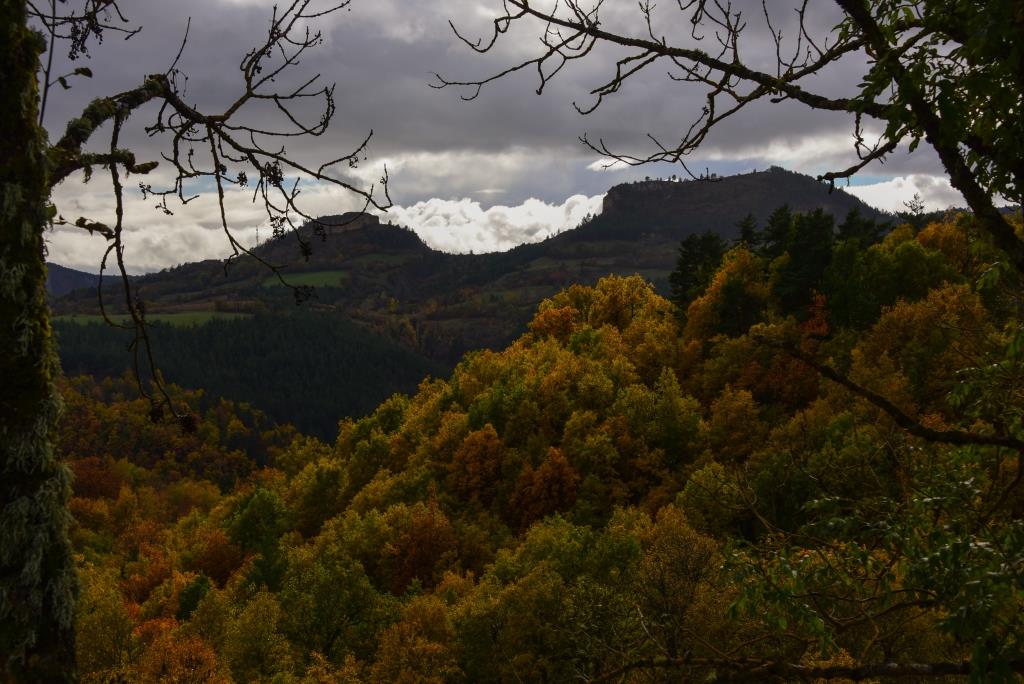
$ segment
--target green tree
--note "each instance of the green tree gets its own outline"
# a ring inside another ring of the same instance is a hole
[[[227,625],[225,635],[224,654],[237,681],[260,681],[288,671],[292,665],[292,653],[289,643],[279,629],[283,618],[280,605],[273,595],[261,591],[255,595]]]
[[[681,241],[678,251],[676,266],[669,278],[671,287],[672,300],[680,313],[684,313],[689,303],[703,292],[716,272],[727,247],[726,241],[719,235],[710,230],[700,234],[692,234]]]
[[[784,248],[788,258],[782,261],[777,271],[773,291],[784,313],[799,313],[810,301],[813,291],[820,288],[822,277],[831,260],[834,222],[832,216],[819,209],[806,214],[797,214],[793,218]]]
[[[757,253],[769,260],[781,256],[785,251],[789,240],[792,227],[793,215],[789,206],[784,204],[774,210],[768,219],[766,227],[762,234],[761,239]]]
[[[387,616],[385,606],[360,564],[339,542],[335,530],[328,530],[309,544],[289,551],[288,570],[284,578],[280,598],[288,609],[282,619],[282,631],[296,644],[309,651],[316,651],[338,664],[351,652],[364,659],[369,654],[379,629]],[[381,540],[365,540],[373,544]]]
[[[858,208],[854,208],[848,212],[842,223],[836,228],[836,241],[857,240],[862,247],[866,247],[877,242],[882,238],[888,227],[873,220],[862,216]]]
[[[250,553],[257,554],[249,579],[256,586],[266,585],[273,589],[278,587],[285,565],[279,542],[280,535],[287,529],[286,524],[287,509],[280,496],[274,491],[260,487],[250,495],[243,498],[238,502],[235,512],[228,520],[228,531],[231,541]]]
[[[84,574],[83,582],[84,586],[80,610],[77,617],[77,631],[83,636],[77,641],[78,655],[78,664],[83,674],[114,678],[119,674],[123,676],[132,662],[138,655],[139,646],[132,633],[136,626],[117,584],[116,577],[109,573],[92,571]]]
[[[833,249],[831,261],[823,275],[822,290],[826,297],[832,322],[842,327],[865,327],[877,319],[883,307],[893,305],[899,298],[912,301],[925,297],[928,291],[946,281],[957,281],[961,277],[940,251],[924,247],[907,226],[893,232],[882,242],[863,250],[858,237],[838,242]]]
[[[753,249],[760,243],[761,235],[757,225],[757,219],[750,212],[736,225],[739,230],[739,237],[736,241],[747,244],[749,248]]]

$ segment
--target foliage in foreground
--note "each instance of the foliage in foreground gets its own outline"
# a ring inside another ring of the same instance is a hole
[[[447,380],[427,380],[413,397],[394,395],[365,419],[343,421],[333,444],[301,437],[280,449],[227,405],[204,415],[195,434],[204,464],[239,449],[266,448],[267,466],[238,470],[236,477],[139,461],[140,448],[75,447],[75,540],[84,588],[77,619],[82,680],[385,682],[643,681],[772,680],[884,676],[889,665],[917,664],[919,675],[972,672],[977,681],[1009,679],[1024,653],[1020,453],[1004,446],[952,445],[912,436],[873,403],[828,380],[798,357],[827,367],[880,397],[932,432],[1022,437],[1020,288],[966,217],[892,232],[879,241],[838,238],[818,261],[800,258],[801,230],[819,230],[811,216],[792,220],[786,248],[773,255],[736,246],[681,316],[638,277],[605,279],[592,288],[575,286],[542,303],[526,334],[504,351],[471,353]],[[84,386],[67,432],[89,434],[79,423],[113,419]],[[153,428],[139,420],[134,437],[142,443]]]

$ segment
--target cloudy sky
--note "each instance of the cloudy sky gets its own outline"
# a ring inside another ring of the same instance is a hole
[[[468,37],[486,36],[502,0],[353,0],[346,10],[316,21],[325,41],[296,68],[294,79],[318,73],[336,86],[337,110],[329,132],[318,140],[290,140],[288,154],[311,165],[345,153],[373,131],[366,162],[346,173],[346,179],[367,188],[388,167],[393,208],[383,218],[415,229],[430,246],[450,251],[501,250],[571,228],[587,214],[599,211],[602,194],[612,185],[646,176],[666,176],[683,171],[674,167],[612,168],[577,140],[584,133],[624,153],[645,154],[653,151],[647,133],[669,142],[684,132],[704,102],[701,88],[668,80],[665,67],[655,66],[630,81],[594,113],[582,117],[572,106],[592,103],[588,91],[608,80],[617,53],[604,49],[568,66],[539,97],[536,71],[516,73],[484,89],[476,100],[465,102],[456,89],[431,89],[435,71],[452,80],[481,78],[539,52],[542,27],[533,23],[513,28],[492,54],[478,55],[454,37],[449,19]],[[177,52],[190,16],[192,28],[179,67],[188,77],[186,99],[206,112],[222,110],[239,92],[238,62],[267,27],[273,2],[261,0],[121,0],[122,10],[143,31],[127,42],[111,32],[89,51],[93,79],[76,79],[69,91],[54,89],[45,122],[54,138],[91,98],[133,88],[146,74],[166,71]],[[854,160],[850,117],[811,111],[795,104],[767,104],[751,107],[714,130],[689,163],[692,169],[728,174],[776,165],[811,175],[847,166]],[[167,216],[132,188],[126,205],[127,259],[136,273],[185,262],[228,254],[211,188],[199,186],[197,199]],[[850,190],[878,208],[894,210],[918,193],[930,209],[962,204],[931,151],[921,149],[912,155],[900,152],[864,170]],[[108,174],[99,172],[88,184],[75,177],[60,185],[54,197],[63,217],[113,221]],[[104,241],[74,228],[58,227],[48,236],[51,261],[95,272]],[[249,243],[268,234],[262,207],[252,203],[251,192],[234,188],[226,198],[229,222],[238,236]],[[758,3],[749,10],[744,59],[765,69],[775,54]],[[306,185],[302,205],[311,214],[335,213],[359,207],[359,201],[334,186]],[[136,112],[123,136],[143,160],[158,159],[168,139],[147,137],[141,129],[155,118],[155,108]],[[605,0],[604,26],[638,34],[636,0]],[[863,64],[854,59],[841,64],[814,85],[829,94],[841,93],[863,70]],[[674,44],[691,41],[674,2],[656,12],[657,25]],[[812,0],[811,25],[822,30],[836,22],[832,1]],[[794,33],[791,1],[769,2],[785,40]],[[54,74],[70,72],[65,51],[58,51]],[[171,179],[163,167],[146,180],[156,186]],[[261,122],[266,112],[250,114]]]

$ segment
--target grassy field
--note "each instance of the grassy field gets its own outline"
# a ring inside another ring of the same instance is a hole
[[[197,311],[190,312],[151,314],[146,317],[147,322],[165,323],[180,327],[201,325],[215,319],[229,319],[248,318],[251,314],[211,311]],[[103,316],[96,314],[68,314],[55,317],[56,321],[80,324],[99,323],[104,321]],[[115,321],[128,321],[122,316],[112,314],[111,319]]]
[[[284,274],[285,279],[289,284],[297,286],[330,287],[343,287],[349,279],[349,273],[344,270],[330,270],[288,274]],[[284,287],[276,276],[271,276],[262,281],[262,286],[266,288]]]

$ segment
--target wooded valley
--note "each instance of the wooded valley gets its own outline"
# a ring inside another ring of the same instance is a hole
[[[783,255],[771,258],[768,239],[731,248],[684,310],[676,308],[639,277],[607,277],[593,286],[572,286],[541,303],[524,334],[504,350],[469,353],[448,377],[426,380],[415,394],[391,396],[365,418],[342,420],[336,439],[324,441],[272,426],[251,407],[186,394],[199,420],[193,433],[150,422],[147,405],[122,381],[70,380],[64,391],[69,405],[60,443],[75,473],[72,536],[84,577],[77,646],[83,681],[191,677],[206,681],[702,681],[876,677],[890,661],[957,675],[947,666],[983,656],[1010,679],[1023,627],[1014,584],[1024,546],[1018,443],[984,428],[1019,419],[1022,355],[1017,274],[991,270],[992,248],[967,214],[868,236],[848,229],[823,254],[813,214],[791,216]]]

